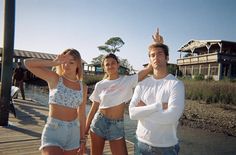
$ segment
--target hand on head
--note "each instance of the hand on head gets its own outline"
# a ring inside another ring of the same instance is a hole
[[[69,53],[65,53],[67,54],[62,54],[58,55],[54,61],[58,64],[56,65],[64,64],[68,62],[69,60]]]
[[[164,42],[163,38],[159,33],[159,28],[157,28],[157,32],[153,35],[152,34],[153,41],[154,39],[154,42],[163,44]]]

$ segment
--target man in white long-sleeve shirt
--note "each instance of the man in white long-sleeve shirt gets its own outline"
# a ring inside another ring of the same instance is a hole
[[[167,63],[169,58],[168,50],[168,46],[162,43],[155,43],[149,46],[149,54],[150,62],[153,68],[153,76],[147,78],[138,84],[135,89],[132,99],[130,103],[129,110],[130,118],[134,120],[138,120],[136,134],[138,142],[138,149],[140,154],[145,155],[177,155],[179,151],[179,147],[177,135],[177,129],[178,121],[182,114],[184,109],[185,97],[185,92],[183,83],[176,78],[172,75],[168,73],[167,67]]]

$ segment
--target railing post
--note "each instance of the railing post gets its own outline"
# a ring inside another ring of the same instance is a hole
[[[12,68],[13,64],[12,59],[13,61],[14,45],[14,37],[15,17],[15,0],[5,0],[4,3],[4,39],[2,55],[1,77],[0,96],[0,126],[7,126],[8,124],[9,110],[10,100],[11,94],[10,96],[11,91],[12,73]]]

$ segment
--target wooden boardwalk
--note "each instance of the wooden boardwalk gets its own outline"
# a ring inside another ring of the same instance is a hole
[[[11,114],[10,113],[9,120],[9,126],[5,127],[0,127],[0,155],[38,155],[41,153],[38,149],[40,145],[40,141],[41,133],[45,123],[47,116],[48,111],[48,107],[41,105],[40,104],[33,101],[28,101],[17,99],[14,102],[17,118],[16,118]],[[132,142],[127,141],[127,146],[129,155],[133,155],[134,150],[134,146]],[[110,148],[109,150],[109,145],[106,141],[104,152],[104,155],[111,155]],[[87,155],[89,155],[89,142],[87,145],[88,151]]]

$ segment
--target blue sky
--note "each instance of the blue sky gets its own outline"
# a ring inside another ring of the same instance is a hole
[[[75,48],[80,51],[82,57],[86,62],[90,63],[92,59],[103,53],[96,47],[104,44],[110,37],[121,37],[125,44],[117,55],[128,60],[131,65],[136,69],[141,69],[143,64],[148,63],[147,48],[152,41],[151,35],[155,32],[157,27],[160,27],[160,32],[170,49],[170,62],[175,63],[180,54],[176,51],[191,39],[216,40],[221,40],[236,41],[236,0],[16,0],[15,41],[14,48],[17,49],[42,52],[58,54],[67,48]],[[0,37],[0,46],[3,46],[3,19],[4,15],[3,8],[4,1],[0,0]]]

